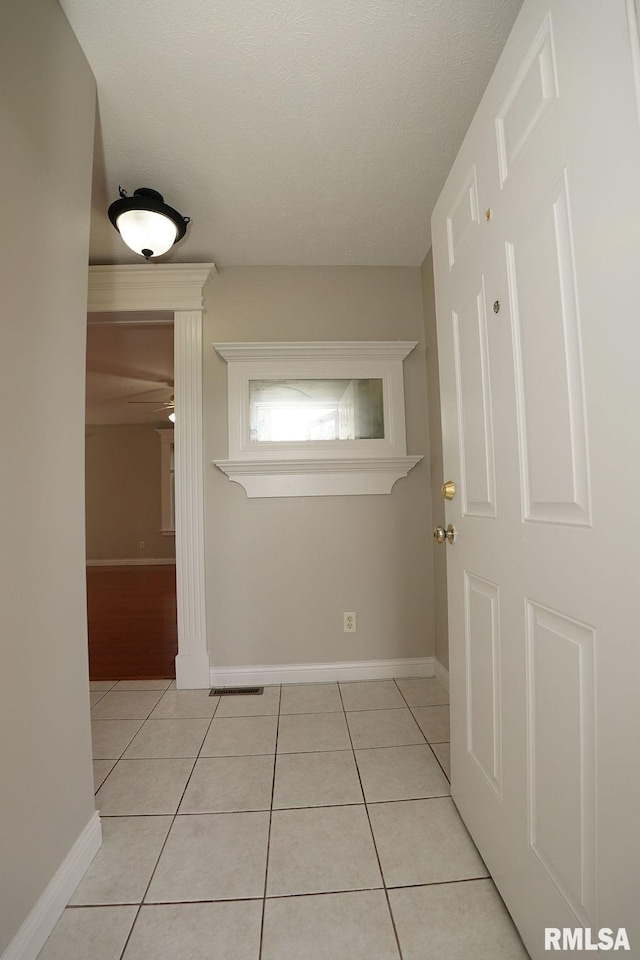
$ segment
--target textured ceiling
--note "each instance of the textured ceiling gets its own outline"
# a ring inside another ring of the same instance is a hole
[[[153,187],[192,222],[184,240],[168,256],[175,261],[214,261],[221,265],[318,264],[419,265],[430,245],[430,214],[520,6],[521,0],[130,0],[60,0],[97,78],[99,111],[94,182],[91,262],[135,262],[107,220],[106,211],[120,184],[130,192],[141,185]]]

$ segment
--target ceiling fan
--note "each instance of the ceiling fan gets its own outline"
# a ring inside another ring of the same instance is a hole
[[[161,401],[157,399],[144,401],[145,400],[130,400],[126,403],[133,404],[162,404],[157,409],[158,411],[169,410],[175,410],[175,398],[172,393],[168,401]]]
[[[155,404],[158,412],[169,410],[169,411],[174,412],[175,408],[175,396],[172,392],[168,400],[163,400],[158,398],[147,400],[128,400],[127,404]],[[174,385],[173,380],[163,381],[162,385],[152,392],[157,392],[162,389],[162,386],[169,388],[173,388]]]

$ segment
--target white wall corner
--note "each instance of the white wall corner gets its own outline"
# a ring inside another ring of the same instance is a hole
[[[449,692],[449,672],[440,661],[434,658],[434,671],[435,677],[444,688]]]
[[[193,653],[195,654],[180,653],[175,657],[176,675],[176,689],[208,689],[211,684],[211,672],[209,654]]]
[[[1,960],[35,960],[63,912],[75,890],[92,862],[102,843],[102,831],[99,813],[95,812],[67,855],[61,865],[0,959]]]
[[[220,668],[212,667],[210,686],[271,685],[275,684],[370,680],[415,677],[434,677],[434,657],[368,661],[242,666]]]

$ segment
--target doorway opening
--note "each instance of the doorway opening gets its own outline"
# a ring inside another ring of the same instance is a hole
[[[86,471],[87,596],[90,679],[95,680],[137,680],[175,677],[175,659],[178,648],[176,613],[175,506],[173,486],[174,350],[173,313],[129,317],[118,313],[89,315],[87,338]]]

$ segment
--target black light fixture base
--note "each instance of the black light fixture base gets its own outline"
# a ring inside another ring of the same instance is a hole
[[[176,210],[164,202],[163,195],[157,191],[150,188],[137,188],[132,196],[128,196],[123,188],[119,187],[120,198],[112,203],[108,209],[108,216],[114,227],[119,231],[117,220],[123,213],[134,210],[144,210],[159,214],[171,220],[176,229],[176,237],[174,244],[184,237],[190,218],[182,215]],[[153,251],[146,249],[140,251],[147,260],[153,255]]]
[[[156,191],[150,188],[139,188],[134,191],[133,197],[141,197],[151,199],[157,201],[162,204],[164,201],[163,195]],[[126,196],[126,193],[120,193],[121,196]]]

